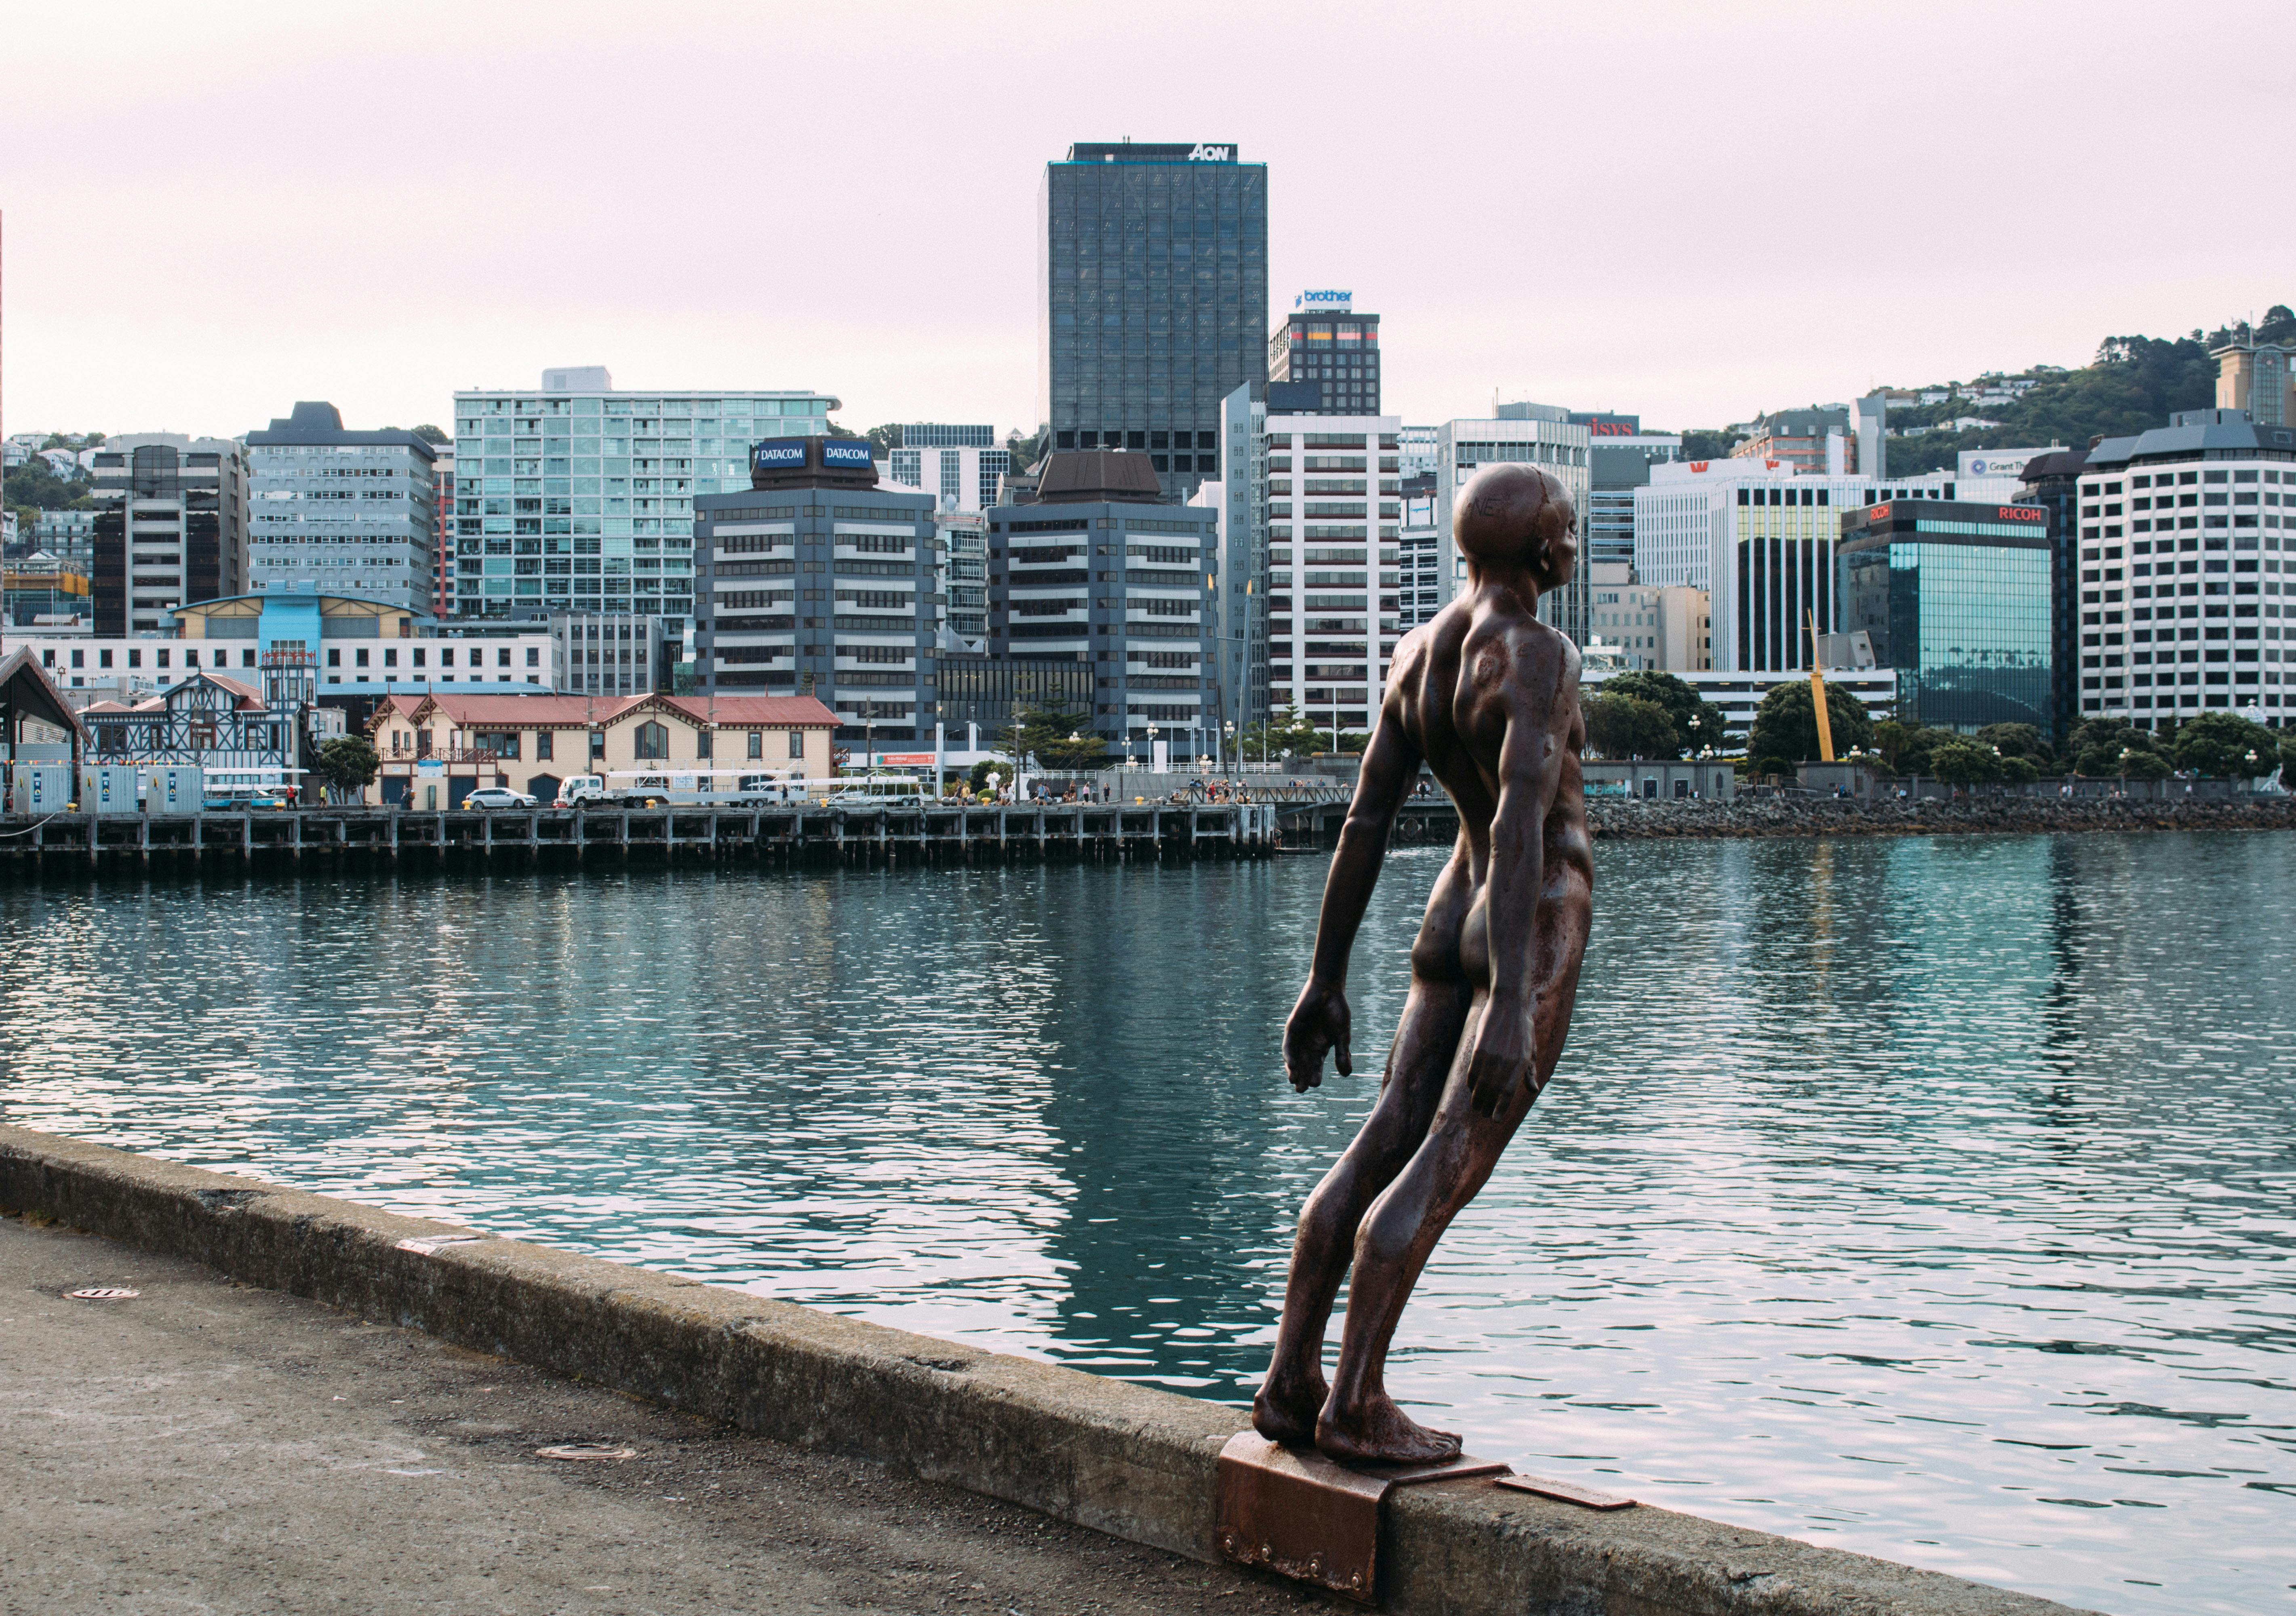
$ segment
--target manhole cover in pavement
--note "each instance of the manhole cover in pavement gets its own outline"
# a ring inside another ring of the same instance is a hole
[[[636,1456],[634,1449],[599,1444],[575,1443],[545,1447],[537,1450],[537,1456],[558,1460],[577,1461],[605,1461],[630,1459]]]
[[[141,1292],[133,1289],[116,1287],[89,1287],[72,1291],[67,1293],[70,1298],[82,1300],[123,1300],[138,1298]]]

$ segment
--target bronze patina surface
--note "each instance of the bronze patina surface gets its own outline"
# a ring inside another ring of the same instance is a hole
[[[1436,882],[1411,956],[1412,985],[1374,1111],[1302,1210],[1273,1364],[1254,1405],[1254,1423],[1264,1437],[1357,1464],[1440,1464],[1460,1454],[1457,1436],[1421,1427],[1399,1410],[1383,1386],[1384,1358],[1406,1300],[1442,1232],[1481,1187],[1554,1069],[1565,1039],[1589,924],[1593,865],[1578,759],[1584,738],[1577,649],[1535,614],[1540,595],[1568,582],[1577,562],[1576,515],[1558,480],[1530,466],[1488,467],[1462,489],[1453,531],[1470,570],[1467,592],[1400,643],[1326,884],[1311,971],[1285,1031],[1286,1075],[1301,1091],[1319,1084],[1327,1053],[1344,1076],[1352,1070],[1346,969],[1398,808],[1424,764],[1456,803],[1462,827],[1455,852]],[[1328,1317],[1351,1264],[1354,1271],[1337,1368],[1327,1386],[1322,1357]]]

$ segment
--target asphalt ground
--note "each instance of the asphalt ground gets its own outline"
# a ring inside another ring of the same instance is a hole
[[[719,1424],[226,1278],[201,1267],[16,1215],[0,1220],[0,1612],[199,1616],[210,1612],[607,1613],[989,1612],[995,1616],[1095,1616],[1343,1608],[1271,1578],[1195,1563],[876,1466],[748,1438]],[[536,1452],[562,1443],[630,1448],[628,1459],[560,1462]],[[74,1300],[66,1292],[98,1285],[137,1290],[128,1300]]]

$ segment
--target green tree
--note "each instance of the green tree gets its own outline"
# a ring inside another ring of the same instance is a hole
[[[2129,774],[2124,759],[2131,754],[2160,757],[2164,766],[2160,775],[2148,775],[2140,777],[2157,778],[2170,771],[2171,749],[2153,732],[2136,728],[2121,719],[2095,719],[2079,724],[2067,739],[2066,751],[2077,773],[2089,778],[2112,778]]]
[[[320,748],[315,760],[317,772],[332,800],[340,803],[355,800],[378,775],[381,760],[366,735],[348,734],[327,740]]]
[[[446,445],[453,441],[450,435],[436,423],[420,423],[412,430],[414,434],[431,445]]]
[[[2017,759],[2030,761],[2038,771],[2054,766],[2054,753],[2036,726],[2020,723],[1999,723],[1984,726],[1977,731],[1975,738],[1979,742],[1990,747],[2005,759]]]
[[[873,444],[873,455],[882,459],[890,450],[903,447],[903,427],[898,423],[888,423],[872,427],[863,435]]]
[[[1702,700],[1694,687],[1676,675],[1657,670],[1634,670],[1609,676],[1597,688],[1601,695],[1635,697],[1660,706],[1673,725],[1677,737],[1677,751],[1667,756],[1693,755],[1709,747],[1719,752],[1726,742],[1726,716],[1718,705]]]
[[[2210,711],[2193,718],[2179,729],[2175,746],[2175,760],[2180,767],[2218,778],[2243,778],[2268,775],[2280,760],[2281,736],[2267,727],[2227,711]]]
[[[1248,726],[1241,738],[1241,755],[1248,760],[1278,763],[1286,751],[1296,759],[1328,748],[1330,732],[1319,730],[1294,704],[1288,704],[1265,724]]]
[[[1971,739],[1958,738],[1936,747],[1931,757],[1931,771],[1935,778],[1951,786],[1966,787],[2001,777],[2003,759],[1988,746],[1981,745]]]
[[[2117,773],[2126,778],[2149,781],[2167,778],[2173,771],[2173,765],[2169,758],[2157,751],[2130,749],[2121,753]]]
[[[1656,702],[1634,694],[1612,693],[1606,689],[1582,698],[1587,746],[1600,757],[1615,759],[1676,758],[1681,751],[1681,738],[1666,710]]]
[[[1091,731],[1089,716],[1084,711],[1024,705],[1016,710],[1012,720],[996,733],[996,747],[1008,756],[1040,769],[1078,771],[1100,767],[1107,758],[1106,740]]]
[[[1758,758],[1779,757],[1793,761],[1816,760],[1819,750],[1811,685],[1806,678],[1793,678],[1772,686],[1758,710],[1748,736],[1748,756]],[[1856,748],[1870,748],[1874,739],[1874,725],[1861,701],[1838,685],[1825,687],[1831,735],[1837,759]]]
[[[1050,447],[1052,439],[1051,430],[1048,425],[1042,425],[1034,433],[1024,437],[1016,430],[1008,435],[1005,447],[1010,457],[1011,472],[1015,474],[1026,472],[1033,468]]]
[[[2041,771],[2030,758],[2014,755],[2000,755],[1997,759],[2000,778],[2011,784],[2032,784],[2039,779]]]
[[[7,506],[19,509],[53,510],[88,508],[94,504],[92,483],[78,477],[59,478],[44,461],[34,458],[6,475],[0,496]]]
[[[1682,439],[1680,456],[1685,461],[1710,461],[1728,458],[1733,447],[1744,440],[1743,434],[1720,430],[1686,429],[1680,433]]]
[[[1081,773],[1103,767],[1108,760],[1109,751],[1106,740],[1102,735],[1078,726],[1068,734],[1042,742],[1036,750],[1043,767],[1062,772]]]

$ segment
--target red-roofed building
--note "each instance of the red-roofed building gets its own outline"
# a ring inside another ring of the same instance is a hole
[[[454,807],[480,785],[503,785],[549,801],[567,776],[665,767],[736,768],[793,778],[828,778],[836,714],[813,697],[710,697],[452,694],[392,694],[380,703],[367,730],[383,764],[369,800],[428,808]]]

